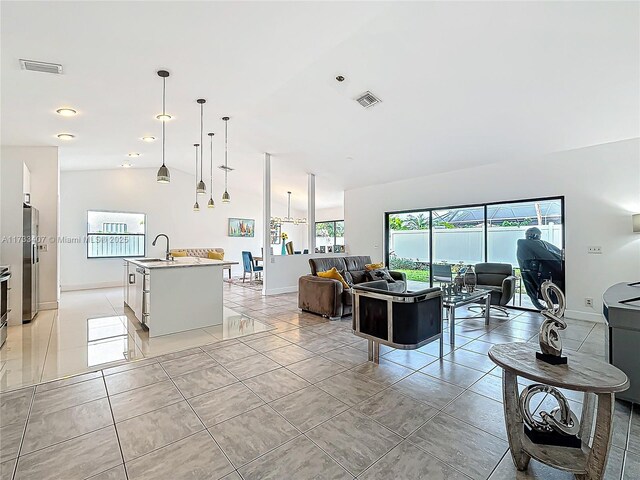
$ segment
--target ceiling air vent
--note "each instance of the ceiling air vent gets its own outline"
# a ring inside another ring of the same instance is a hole
[[[36,61],[20,59],[20,64],[22,69],[26,70],[35,71],[46,73],[57,74],[61,74],[63,69],[62,65],[58,64]]]
[[[367,91],[355,99],[359,104],[365,108],[369,108],[381,102],[382,101],[369,91]]]

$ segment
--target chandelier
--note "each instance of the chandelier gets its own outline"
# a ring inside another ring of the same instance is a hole
[[[292,192],[288,191],[287,193],[288,197],[287,208],[287,216],[283,218],[284,217],[271,217],[271,224],[274,225],[289,223],[296,225],[303,224],[307,224],[307,218],[305,217],[299,218],[295,218],[291,216],[291,196]]]

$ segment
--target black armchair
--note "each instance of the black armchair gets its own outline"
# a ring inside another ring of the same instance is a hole
[[[490,303],[493,308],[501,312],[503,315],[508,316],[508,311],[505,307],[513,299],[516,289],[516,278],[513,274],[513,270],[512,265],[504,263],[479,263],[475,265],[475,271],[477,279],[477,288],[491,291],[490,299]]]
[[[358,285],[352,288],[354,306],[353,325],[354,334],[367,339],[369,343],[369,360],[379,364],[379,345],[383,344],[397,349],[416,349],[435,340],[440,340],[440,354],[442,358],[443,348],[442,325],[442,292],[440,288],[430,288],[413,292],[403,292],[389,291],[389,284],[385,281],[376,281]]]

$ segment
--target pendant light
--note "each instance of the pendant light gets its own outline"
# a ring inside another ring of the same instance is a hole
[[[213,149],[212,144],[214,133],[207,133],[210,138],[210,154],[211,152],[210,159],[210,198],[207,205],[207,208],[211,208],[211,209],[215,207],[215,204],[213,198],[213,185],[212,181],[213,173]]]
[[[162,122],[162,164],[157,173],[157,182],[165,184],[170,182],[170,174],[168,169],[165,164],[165,123],[172,117],[166,114],[165,106],[166,94],[166,78],[170,75],[168,71],[164,70],[160,70],[156,73],[163,79],[162,109],[162,114],[155,117]]]
[[[200,180],[197,184],[197,188],[196,190],[198,195],[206,195],[206,185],[203,180],[203,107],[205,102],[206,104],[206,99],[198,99],[197,102],[200,106],[200,135],[201,139],[200,146]],[[197,177],[197,169],[196,171],[196,179]]]
[[[225,173],[225,190],[222,196],[222,203],[230,203],[230,196],[228,192],[227,186],[228,174],[229,170],[228,163],[228,132],[227,128],[228,126],[228,122],[230,118],[225,116],[221,118],[225,123],[225,162],[223,167],[222,167]]]
[[[195,150],[195,171],[196,177],[197,179],[198,163],[198,150],[199,144],[194,144]],[[198,196],[197,190],[196,189],[196,193],[195,202],[193,208],[194,213],[199,211]]]

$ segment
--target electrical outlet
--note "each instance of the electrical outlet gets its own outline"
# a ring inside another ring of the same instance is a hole
[[[600,246],[588,246],[588,254],[602,254],[602,247]]]
[[[38,250],[45,252],[49,251],[48,250],[48,245],[46,244],[42,244],[38,245]]]
[[[589,307],[593,307],[593,298],[586,297],[585,300],[585,306]]]

